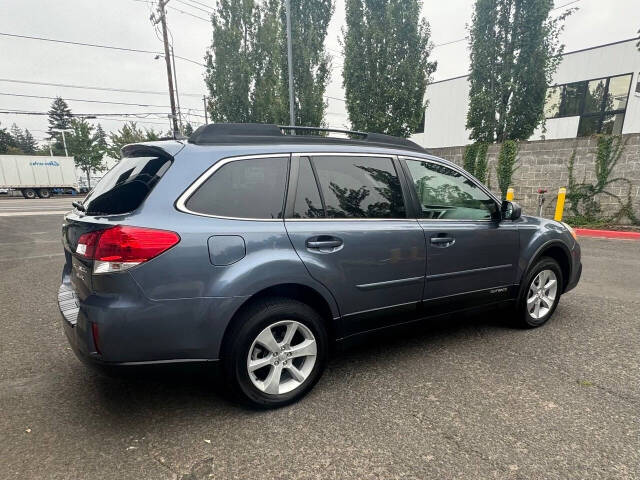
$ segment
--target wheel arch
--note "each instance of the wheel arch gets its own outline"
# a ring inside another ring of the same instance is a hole
[[[523,272],[520,279],[521,291],[524,280],[531,267],[541,258],[545,256],[552,258],[557,261],[562,272],[563,279],[562,292],[564,293],[565,290],[571,275],[571,254],[569,249],[564,242],[557,240],[550,240],[539,247],[534,253]]]
[[[310,286],[299,283],[283,283],[264,288],[250,296],[238,307],[225,329],[221,344],[222,348],[226,345],[230,337],[237,328],[239,324],[237,319],[241,318],[241,313],[257,301],[271,297],[286,298],[299,301],[308,305],[320,314],[326,327],[328,336],[332,341],[337,337],[336,330],[336,326],[334,322],[335,317],[329,302],[320,292]]]

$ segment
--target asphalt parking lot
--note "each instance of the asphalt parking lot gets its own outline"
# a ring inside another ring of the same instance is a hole
[[[0,478],[85,479],[350,479],[469,479],[502,478],[543,479],[640,478],[640,241],[582,239],[585,272],[577,289],[563,297],[552,321],[541,329],[524,331],[511,328],[506,313],[496,312],[462,316],[379,336],[334,357],[317,387],[302,402],[277,411],[253,412],[227,402],[209,375],[176,373],[107,379],[83,367],[68,348],[55,302],[63,257],[59,238],[60,214],[0,217]]]

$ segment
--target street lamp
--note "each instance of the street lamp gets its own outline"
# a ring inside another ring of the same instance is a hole
[[[74,130],[72,129],[57,129],[53,128],[55,129],[51,129],[51,131],[56,132],[60,132],[62,133],[63,143],[65,151],[65,156],[69,156],[67,148],[65,133],[66,132],[70,132]]]

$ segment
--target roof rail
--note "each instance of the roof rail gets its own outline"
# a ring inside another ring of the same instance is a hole
[[[422,147],[408,139],[382,134],[330,128],[299,126],[291,126],[270,124],[248,123],[216,123],[200,126],[189,138],[189,142],[198,145],[225,144],[242,142],[243,143],[258,143],[268,141],[283,143],[317,143],[321,141],[328,141],[341,144],[377,144],[381,146],[393,146],[406,148],[414,150],[425,151]],[[345,134],[347,138],[328,137],[328,133],[336,133]],[[300,132],[308,132],[308,135],[296,135]]]

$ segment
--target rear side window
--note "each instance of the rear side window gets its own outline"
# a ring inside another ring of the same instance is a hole
[[[186,202],[186,208],[192,212],[216,216],[239,218],[262,219],[275,219],[283,217],[283,204],[288,165],[288,157],[275,157],[273,158],[260,158],[232,161],[224,165],[214,172],[196,191]]]
[[[316,156],[312,160],[319,182],[327,218],[402,218],[406,217],[400,182],[391,159],[383,157],[337,156]]]
[[[139,155],[124,158],[105,174],[83,202],[87,215],[108,215],[129,213],[139,208],[142,203],[153,189],[157,183],[171,165],[172,161],[170,157],[162,155],[143,156]]]

